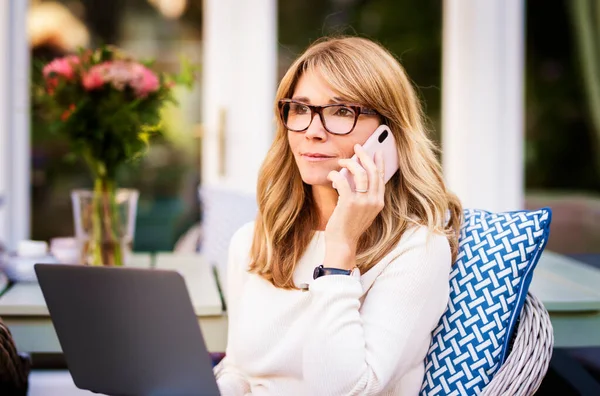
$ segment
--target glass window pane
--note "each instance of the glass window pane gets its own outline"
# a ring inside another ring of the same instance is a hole
[[[589,90],[596,84],[585,71],[586,54],[579,50],[583,20],[574,12],[578,2],[561,1],[557,2],[545,2],[527,1],[526,19],[526,139],[525,143],[526,177],[526,202],[528,207],[552,206],[553,212],[552,231],[547,248],[560,253],[582,256],[595,254],[597,265],[600,251],[600,163],[600,124],[593,121],[598,118],[599,109],[590,102]],[[595,52],[589,55],[599,60],[600,36],[597,18],[589,18],[592,22],[590,36],[594,43]],[[585,16],[598,15],[599,5],[595,2],[590,3],[594,11]]]

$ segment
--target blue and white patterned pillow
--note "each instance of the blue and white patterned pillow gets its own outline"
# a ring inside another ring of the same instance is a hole
[[[511,336],[523,306],[535,267],[548,239],[551,220],[551,209],[544,208],[539,210],[495,213],[478,210],[465,210],[465,221],[461,228],[458,256],[450,275],[450,299],[449,304],[432,336],[432,342],[426,359],[425,378],[421,390],[421,395],[478,395],[488,383],[507,357]]]

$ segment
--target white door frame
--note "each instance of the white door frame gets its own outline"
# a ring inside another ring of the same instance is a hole
[[[0,93],[0,196],[4,196],[4,204],[0,209],[0,241],[10,249],[15,249],[19,240],[28,239],[30,235],[30,91],[30,52],[27,34],[27,14],[29,7],[29,0],[9,0],[0,2],[0,84],[1,88]]]

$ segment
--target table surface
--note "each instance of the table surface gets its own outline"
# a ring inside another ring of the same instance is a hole
[[[182,274],[185,280],[196,315],[201,316],[223,315],[222,305],[220,296],[212,269],[208,262],[200,255],[194,254],[187,254],[159,253],[152,261],[152,256],[148,254],[134,254],[128,266],[145,269],[157,268],[161,269],[176,270]],[[48,316],[48,312],[43,295],[38,283],[16,283],[0,297],[0,316]]]
[[[534,274],[530,288],[531,292],[542,301],[549,312],[587,312],[600,311],[600,270],[594,267],[567,257],[546,250],[542,255]]]

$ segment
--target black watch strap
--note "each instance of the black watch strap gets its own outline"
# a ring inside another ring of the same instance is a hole
[[[352,270],[347,270],[336,268],[329,268],[322,266],[324,265],[318,265],[314,270],[313,275],[313,279],[316,279],[322,276],[327,275],[350,275],[352,274]]]

